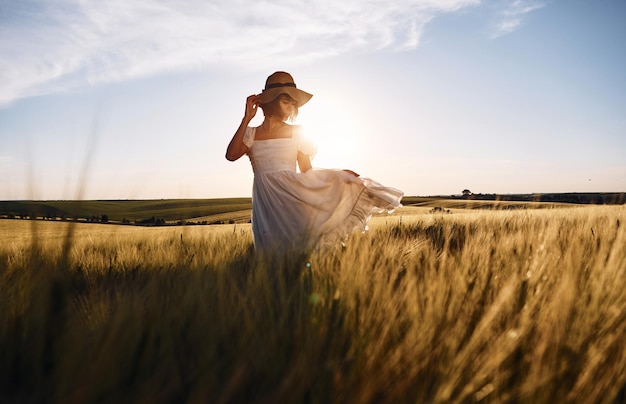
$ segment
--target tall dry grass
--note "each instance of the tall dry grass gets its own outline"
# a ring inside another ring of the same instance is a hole
[[[625,208],[621,206],[510,212],[474,212],[465,214],[397,216],[379,220],[368,233],[352,235],[346,247],[267,262],[255,258],[248,227],[224,227],[220,233],[203,227],[98,233],[109,226],[74,228],[71,243],[47,226],[27,235],[17,227],[12,231],[25,237],[3,238],[0,258],[0,401],[27,402],[355,402],[551,402],[612,403],[626,400],[626,253]]]

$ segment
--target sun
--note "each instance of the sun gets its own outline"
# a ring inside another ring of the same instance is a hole
[[[312,162],[314,167],[321,168],[335,168],[359,170],[362,166],[359,139],[360,123],[356,116],[345,106],[337,105],[331,101],[326,100],[322,105],[306,105],[300,112],[297,123],[302,125],[305,135],[314,141],[317,146],[317,153]]]

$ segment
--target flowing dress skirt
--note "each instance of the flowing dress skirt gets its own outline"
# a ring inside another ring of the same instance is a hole
[[[253,186],[253,204],[252,223],[255,247],[259,250],[271,252],[298,249],[310,249],[318,245],[338,244],[351,232],[357,230],[366,230],[368,222],[372,214],[392,211],[401,205],[402,192],[393,188],[386,187],[368,178],[357,177],[343,170],[329,169],[314,169],[304,173],[298,173],[291,171],[282,171],[256,174]]]

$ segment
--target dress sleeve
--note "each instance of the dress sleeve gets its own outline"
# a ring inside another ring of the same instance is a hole
[[[243,143],[249,148],[250,148],[254,142],[255,128],[251,127],[247,127],[245,133],[244,132]]]
[[[297,126],[294,132],[297,139],[298,145],[298,151],[303,153],[303,154],[307,155],[312,159],[315,155],[317,151],[317,147],[314,141],[307,137],[304,132],[301,126]]]

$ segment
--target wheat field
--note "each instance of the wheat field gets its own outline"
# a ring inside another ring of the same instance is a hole
[[[435,214],[403,208],[394,215],[374,218],[370,231],[351,235],[344,247],[328,248],[307,255],[297,254],[267,263],[254,255],[249,225],[143,228],[122,226],[10,220],[0,220],[0,401],[4,402],[267,403],[456,403],[487,402],[551,403],[556,402],[613,403],[626,401],[626,206],[587,206],[554,209],[503,211],[455,211],[451,214]]]

